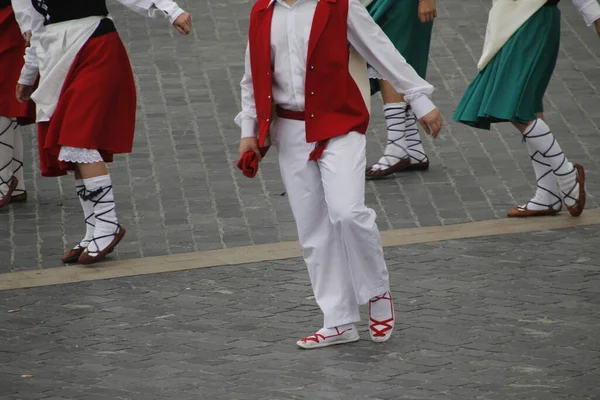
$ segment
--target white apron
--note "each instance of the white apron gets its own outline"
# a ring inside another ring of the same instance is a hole
[[[56,109],[64,83],[74,61],[81,49],[89,39],[104,17],[93,16],[85,18],[48,25],[41,33],[39,45],[37,49],[37,56],[39,60],[39,67],[40,79],[38,87],[33,93],[31,97],[36,104],[37,122],[49,121]]]
[[[478,63],[478,67],[479,71],[483,70],[494,57],[519,28],[541,8],[546,2],[546,0],[494,0],[493,6],[489,13],[488,21],[483,51],[482,55]]]

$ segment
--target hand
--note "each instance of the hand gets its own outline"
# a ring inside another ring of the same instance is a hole
[[[435,2],[435,0],[420,0],[418,7],[418,16],[421,22],[421,23],[425,23],[432,22],[437,16],[437,12]]]
[[[258,139],[253,137],[249,137],[247,138],[242,138],[240,142],[239,151],[240,157],[244,155],[244,154],[248,152],[252,152],[256,154],[257,160],[260,162],[262,158],[261,155],[258,144]]]
[[[30,100],[31,99],[31,95],[33,91],[33,86],[29,85],[25,85],[18,83],[16,89],[16,96],[17,100],[21,103],[23,103]]]
[[[427,134],[432,136],[433,138],[437,138],[440,132],[442,125],[443,125],[442,116],[438,109],[434,109],[419,120],[420,123],[423,127]]]
[[[192,28],[192,21],[191,16],[189,13],[185,12],[179,16],[175,21],[173,25],[176,30],[183,35],[187,35],[191,32]]]
[[[598,35],[600,36],[600,19],[598,19],[594,22],[595,28],[595,29]]]
[[[32,32],[30,31],[25,31],[27,32],[23,33],[23,37],[26,43],[26,48],[30,47],[31,41]]]

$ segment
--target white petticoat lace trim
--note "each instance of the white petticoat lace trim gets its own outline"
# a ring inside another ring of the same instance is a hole
[[[372,67],[370,66],[368,67],[369,79],[374,79],[381,80],[385,79]]]
[[[76,147],[62,146],[59,154],[58,159],[63,162],[78,163],[90,163],[103,162],[103,159],[98,151],[94,149],[74,148]]]

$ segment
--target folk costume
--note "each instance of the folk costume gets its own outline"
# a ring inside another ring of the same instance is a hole
[[[351,55],[355,52],[372,65],[398,90],[405,94],[419,118],[435,109],[428,97],[434,88],[421,78],[405,61],[358,0],[298,0],[291,6],[283,0],[258,0],[252,9],[244,76],[241,83],[242,95],[242,110],[235,119],[241,129],[243,138],[258,137],[259,146],[264,149],[269,139],[278,150],[281,173],[296,223],[315,298],[324,315],[323,329],[298,341],[297,346],[309,349],[356,341],[359,337],[354,323],[360,320],[359,305],[368,303],[370,308],[370,335],[373,341],[385,341],[391,336],[395,321],[388,274],[374,211],[365,206],[365,134],[369,122],[368,89],[361,93],[362,83],[356,81],[360,74],[352,71]],[[366,65],[363,61],[364,82],[367,87]]]
[[[64,175],[71,170],[79,171],[79,165],[112,162],[114,154],[131,152],[134,135],[136,107],[136,94],[132,70],[127,54],[106,7],[106,0],[32,0],[13,0],[29,7],[34,26],[31,47],[27,49],[24,66],[19,81],[23,85],[32,85],[39,73],[39,84],[31,97],[35,101],[38,126],[38,141],[41,172],[43,176],[52,177]],[[102,259],[113,250],[125,234],[125,229],[119,224],[116,212],[111,178],[110,174],[75,180],[76,191],[82,205],[87,231],[83,240],[63,256],[62,260],[67,263],[78,261],[82,264],[90,264]],[[165,16],[173,23],[184,11],[171,0],[117,0],[122,4],[144,15],[152,17]]]
[[[489,130],[492,123],[508,121],[528,126],[522,133],[535,171],[537,186],[534,197],[524,205],[516,207],[508,212],[508,217],[521,217],[554,215],[561,211],[564,202],[572,216],[579,216],[585,207],[585,178],[583,166],[569,162],[547,124],[538,114],[543,112],[543,97],[552,75],[558,57],[560,37],[560,12],[557,6],[560,0],[496,0],[490,12],[483,54],[478,64],[479,73],[469,86],[453,116],[454,120],[477,128]],[[572,0],[589,25],[600,18],[600,7],[596,0]]]
[[[15,90],[23,64],[23,58],[26,42],[22,35],[31,29],[30,21],[23,19],[18,25],[17,18],[9,0],[0,0],[0,72],[0,123],[0,209],[10,203],[26,201],[27,195],[25,185],[23,159],[23,143],[20,126],[31,124],[35,119],[35,111],[32,103],[19,103],[15,96]]]
[[[433,22],[422,23],[418,16],[419,0],[361,0],[374,20],[378,24],[400,53],[422,78],[426,78],[427,67],[433,26]],[[420,136],[418,121],[411,107],[405,102],[392,102],[386,103],[384,98],[384,113],[387,129],[387,143],[383,156],[367,171],[367,178],[375,179],[385,177],[398,172],[421,171],[429,169],[429,160],[424,150]],[[371,91],[373,95],[380,90],[380,82],[383,78],[372,65],[369,69]]]

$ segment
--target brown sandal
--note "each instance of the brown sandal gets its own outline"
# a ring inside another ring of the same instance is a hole
[[[115,247],[117,246],[124,236],[126,232],[125,228],[120,225],[119,224],[116,233],[115,231],[114,237],[111,243],[102,251],[98,252],[96,256],[91,256],[86,248],[80,256],[78,260],[79,264],[85,265],[89,265],[98,262],[102,260],[109,254],[113,252]],[[100,238],[96,238],[91,240],[94,241]]]
[[[82,247],[78,244],[77,246],[68,251],[61,257],[61,261],[66,264],[69,264],[78,262],[79,258],[85,250],[85,247]]]
[[[541,210],[531,210],[526,207],[528,206],[520,206],[512,209],[508,211],[507,216],[509,218],[524,218],[531,217],[552,216],[556,216],[561,210],[557,210],[551,207]]]
[[[10,202],[13,203],[26,202],[28,198],[27,192],[25,190],[23,193],[16,195],[12,195],[11,198]]]
[[[13,176],[10,181],[10,185],[8,185],[8,189],[7,193],[3,195],[3,197],[0,201],[0,209],[2,208],[11,202],[12,194],[13,192],[16,188],[18,184],[18,180],[16,176]]]
[[[582,165],[576,163],[572,164],[577,171],[577,177],[576,181],[579,185],[579,194],[578,198],[573,206],[568,207],[568,210],[572,217],[576,217],[580,216],[584,210],[586,202],[585,179],[585,171]],[[567,193],[563,192],[565,198],[569,197],[573,199],[570,195],[571,192]]]

